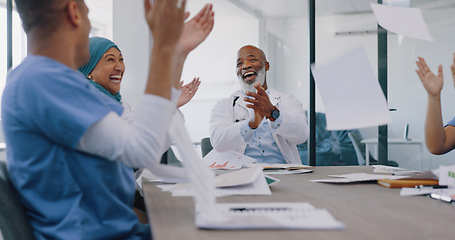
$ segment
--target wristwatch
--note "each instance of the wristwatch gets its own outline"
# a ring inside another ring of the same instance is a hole
[[[280,112],[276,106],[274,106],[274,108],[271,113],[271,117],[268,117],[269,120],[274,121],[278,118],[279,118],[280,114]]]

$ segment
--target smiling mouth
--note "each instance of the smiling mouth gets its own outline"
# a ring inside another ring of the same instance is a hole
[[[113,75],[109,77],[112,82],[118,84],[121,82],[122,76],[118,75]]]
[[[247,82],[254,82],[256,74],[257,73],[252,72],[248,72],[243,74],[243,79]]]

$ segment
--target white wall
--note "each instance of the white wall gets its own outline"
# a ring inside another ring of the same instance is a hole
[[[199,77],[202,82],[198,92],[191,102],[181,108],[181,110],[185,116],[185,122],[192,141],[197,142],[209,135],[208,128],[208,123],[211,109],[216,102],[222,98],[227,97],[239,87],[235,73],[236,52],[242,46],[248,44],[258,45],[259,31],[259,24],[258,20],[225,0],[219,0],[213,3],[215,12],[215,24],[211,34],[200,46],[189,55],[185,64],[182,75],[182,80],[186,83],[190,82],[194,77]],[[113,40],[120,48],[124,57],[126,69],[121,92],[124,99],[134,107],[144,90],[148,68],[149,44],[149,31],[143,16],[143,3],[139,1],[130,1],[114,0],[114,21]],[[190,20],[208,1],[203,0],[187,2],[187,9],[190,13]],[[249,27],[239,27],[244,25],[245,23]]]
[[[149,30],[144,18],[143,1],[135,1],[113,0],[113,41],[118,45],[122,52],[126,69],[124,75],[121,92],[123,99],[134,107],[139,100],[139,98],[144,92],[148,70],[150,51],[149,43],[150,39]]]

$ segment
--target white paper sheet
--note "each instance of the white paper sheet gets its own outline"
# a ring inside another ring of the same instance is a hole
[[[379,174],[356,173],[350,173],[352,174],[334,175],[328,175],[335,178],[325,179],[323,179],[309,180],[313,182],[330,183],[348,183],[355,182],[374,181],[380,179],[399,179],[408,177],[406,176],[384,175]]]
[[[221,174],[216,177],[216,187],[228,187],[239,186],[252,183],[258,178],[260,177],[264,177],[265,176],[261,174],[262,172],[262,168],[248,168],[236,171],[232,171],[222,174]]]
[[[397,167],[394,167],[382,165],[372,165],[374,169],[374,173],[389,173],[394,175],[398,175],[405,176],[403,175],[410,176],[415,175],[421,172],[417,171],[415,171]]]
[[[210,168],[223,169],[239,169],[241,168],[243,164],[248,164],[252,163],[256,161],[255,159],[235,151],[219,152],[214,149],[208,153],[203,159],[203,160]]]
[[[383,125],[390,123],[391,119],[386,100],[374,73],[365,50],[361,45],[353,49],[325,64],[312,64],[311,68],[326,110],[327,130],[333,130],[352,129]]]
[[[215,197],[238,195],[272,195],[271,191],[266,181],[263,173],[260,170],[253,181],[246,184],[238,185],[238,183],[234,183],[234,186],[226,187],[217,187],[215,190]],[[172,196],[194,196],[194,191],[192,185],[188,183],[179,183],[172,187],[163,189],[163,191],[168,191],[172,193]],[[222,180],[223,178],[218,178],[217,185],[220,186],[226,186],[227,183]]]
[[[196,226],[211,229],[299,229],[340,230],[345,228],[344,224],[338,221],[326,210],[313,207],[310,203],[300,202],[295,203],[289,202],[275,202],[273,203],[223,203],[210,206],[212,212],[217,212],[222,214],[225,218],[221,218],[215,221],[212,219],[207,219],[202,215],[196,214]]]
[[[407,37],[424,40],[432,42],[434,41],[430,33],[426,23],[423,17],[421,10],[417,8],[411,8],[388,6],[379,4],[371,3],[372,9],[376,17],[378,24],[389,31],[406,36]]]
[[[425,195],[433,193],[436,194],[446,194],[448,193],[455,194],[455,188],[443,189],[434,189],[430,187],[426,188],[427,187],[423,187],[421,188],[402,188],[400,192],[400,196],[410,196]]]

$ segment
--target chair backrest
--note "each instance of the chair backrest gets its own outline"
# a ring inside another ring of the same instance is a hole
[[[11,185],[6,167],[6,163],[4,161],[0,161],[0,228],[3,235],[4,240],[30,240],[34,239],[33,232],[30,226],[29,221],[25,212],[22,206],[19,202],[18,198],[14,190]]]
[[[201,145],[202,157],[203,157],[209,153],[213,148],[211,144],[210,139],[211,138],[207,137],[201,140]]]
[[[361,142],[362,138],[361,137],[358,133],[354,132],[348,132],[348,135],[354,147],[357,157],[359,165],[364,165],[366,164],[365,155],[365,146],[362,147],[362,143]]]
[[[172,149],[172,147],[169,147],[167,151],[163,154],[161,160],[161,164],[165,164],[175,166],[182,166],[181,162],[176,156]]]

